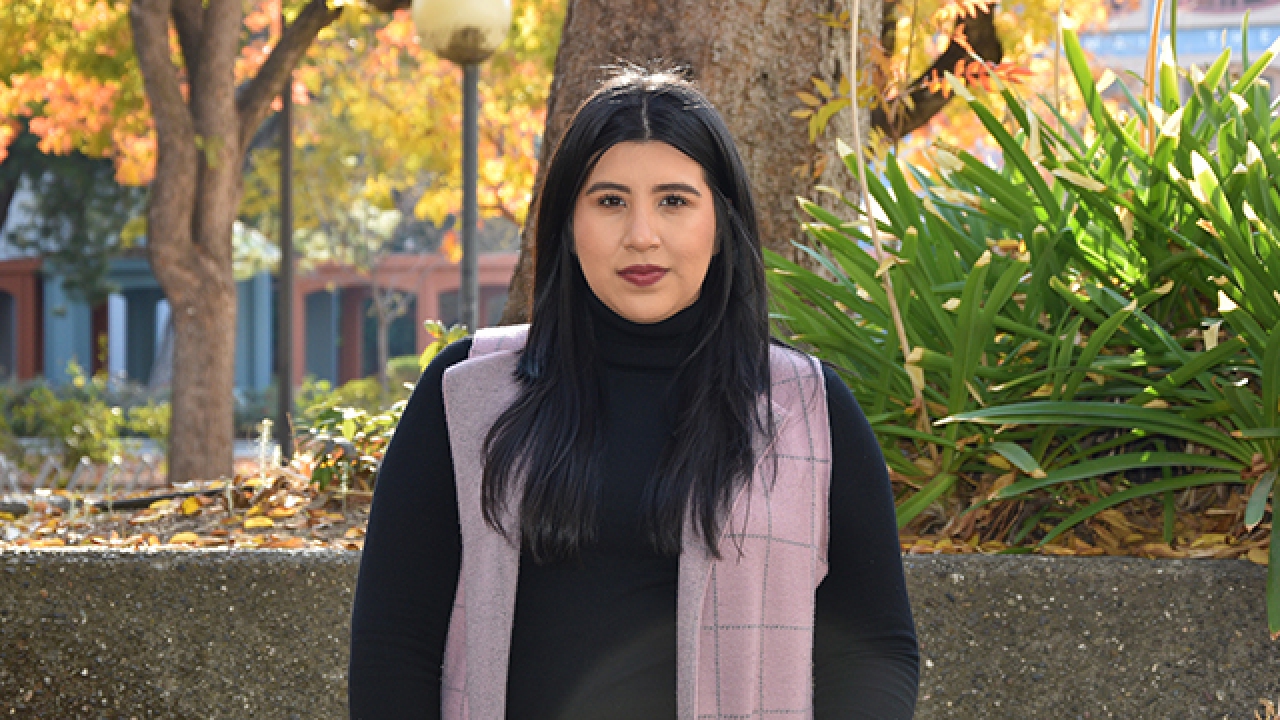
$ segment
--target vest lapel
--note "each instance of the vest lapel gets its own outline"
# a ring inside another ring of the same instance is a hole
[[[679,720],[693,720],[697,719],[698,675],[702,619],[709,579],[714,564],[718,562],[711,554],[705,543],[688,541],[696,537],[690,513],[687,513],[682,536],[684,542],[679,560],[677,595],[677,711]],[[775,400],[771,405],[775,427],[775,434],[766,444],[758,437],[755,455],[758,459],[749,485],[755,485],[768,478],[772,468],[767,467],[767,460],[776,443],[779,432],[787,418],[789,412]],[[747,484],[737,491],[731,506],[731,511],[721,527],[719,547],[722,559],[730,559],[736,552],[729,535],[732,523],[746,517],[749,511],[742,505],[751,502]],[[760,410],[766,401],[762,398],[760,402]]]
[[[512,403],[518,394],[518,385],[513,378],[517,357],[510,353],[498,353],[465,361],[445,371],[443,391],[458,494],[462,549],[459,596],[465,598],[464,644],[457,642],[463,638],[451,638],[446,651],[465,654],[465,692],[468,717],[472,720],[500,720],[505,717],[505,695],[518,575],[520,530],[516,503],[509,507],[503,525],[513,542],[491,529],[483,519],[480,500],[483,471],[483,442],[488,431],[502,411]]]

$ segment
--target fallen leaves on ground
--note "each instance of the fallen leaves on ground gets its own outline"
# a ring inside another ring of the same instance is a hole
[[[1002,553],[1033,553],[1058,556],[1124,556],[1160,559],[1208,558],[1245,560],[1266,566],[1273,524],[1268,520],[1251,529],[1244,527],[1243,517],[1248,495],[1245,487],[1212,486],[1176,492],[1173,543],[1167,543],[1164,534],[1164,505],[1160,498],[1141,498],[1101,511],[1042,545],[1058,520],[1034,519],[1046,501],[1013,501],[977,506],[966,512],[960,507],[944,507],[940,501],[903,529],[900,539],[902,551],[907,554]],[[990,488],[978,488],[975,497],[989,497]],[[1018,546],[1007,541],[1025,528]],[[1083,494],[1078,500],[1082,505],[1095,499]],[[992,485],[997,487],[1004,478],[993,478]],[[1058,515],[1068,515],[1065,507]]]
[[[84,510],[83,497],[58,490],[51,493],[73,500],[74,509],[60,510],[48,495],[31,503],[31,511],[21,517],[0,512],[0,550],[17,548],[92,547],[119,549],[162,548],[181,549],[212,548],[295,549],[319,548],[362,550],[371,492],[345,492],[332,488],[324,493],[310,480],[304,466],[277,469],[251,474],[238,474],[229,482],[223,480],[148,491],[153,495],[178,490],[197,491],[202,494],[157,500],[144,509],[131,511]],[[118,503],[127,497],[111,498]]]

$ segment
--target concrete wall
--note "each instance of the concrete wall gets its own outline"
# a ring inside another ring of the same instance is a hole
[[[0,716],[20,718],[265,718],[296,719],[345,718],[346,670],[350,607],[359,558],[355,552],[217,551],[119,553],[71,549],[0,555]],[[1109,558],[914,556],[905,561],[922,648],[922,683],[917,718],[1251,718],[1260,697],[1280,701],[1280,644],[1267,640],[1263,602],[1264,570],[1242,561],[1151,561]]]

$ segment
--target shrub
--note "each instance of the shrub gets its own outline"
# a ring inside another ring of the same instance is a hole
[[[343,489],[372,490],[382,458],[403,412],[409,394],[421,371],[437,353],[450,343],[466,335],[466,329],[456,325],[447,330],[438,322],[427,320],[426,327],[435,339],[420,356],[395,357],[388,363],[388,373],[392,381],[386,393],[376,378],[351,381],[335,390],[326,382],[307,378],[299,394],[300,416],[308,429],[300,448],[311,454],[316,462],[312,478],[324,490],[337,481]]]
[[[812,203],[802,203],[819,250],[806,250],[834,281],[771,254],[769,280],[783,333],[839,367],[879,435],[891,470],[905,488],[898,505],[900,526],[917,520],[940,499],[951,497],[968,516],[951,518],[954,532],[992,503],[1024,503],[1015,511],[983,515],[1001,526],[1010,543],[1049,544],[1074,527],[1126,501],[1150,497],[1163,500],[1166,541],[1173,541],[1173,491],[1216,484],[1252,484],[1242,530],[1252,532],[1263,521],[1280,458],[1280,201],[1273,178],[1280,175],[1280,120],[1260,76],[1280,46],[1275,46],[1229,81],[1229,50],[1204,72],[1191,71],[1185,98],[1171,51],[1162,56],[1155,106],[1131,97],[1124,115],[1105,105],[1074,34],[1066,32],[1065,53],[1089,112],[1082,132],[1055,117],[1043,118],[1007,89],[1002,94],[1011,115],[1006,126],[983,101],[958,88],[1004,155],[998,170],[958,148],[937,148],[937,172],[901,167],[891,155],[866,187],[886,216],[877,227],[890,238],[883,258],[871,250],[867,223],[848,223]],[[1271,540],[1267,604],[1272,632],[1280,632],[1280,542]],[[850,153],[844,161],[856,173],[858,159]]]
[[[169,403],[161,396],[154,395],[141,386],[124,383],[110,383],[103,372],[88,378],[77,364],[68,365],[70,383],[55,388],[42,380],[6,386],[0,393],[0,407],[3,419],[0,423],[0,450],[21,459],[27,450],[16,442],[16,438],[32,438],[46,441],[54,453],[59,455],[64,468],[72,468],[84,457],[95,463],[106,463],[125,451],[127,438],[148,437],[163,445],[167,443],[169,427]]]

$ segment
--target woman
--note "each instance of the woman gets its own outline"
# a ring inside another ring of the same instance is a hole
[[[535,290],[531,325],[483,331],[446,349],[427,368],[412,395],[379,473],[353,609],[349,698],[352,718],[365,720],[402,718],[680,720],[708,717],[910,718],[918,681],[918,651],[899,555],[890,484],[875,436],[849,391],[830,369],[769,339],[762,251],[747,177],[723,120],[694,87],[672,74],[625,72],[603,86],[577,112],[550,162],[536,220]]]

